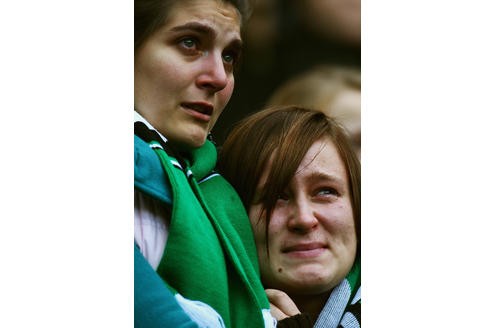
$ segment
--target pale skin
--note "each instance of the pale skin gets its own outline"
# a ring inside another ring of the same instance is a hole
[[[270,302],[270,311],[273,317],[279,321],[288,317],[296,315],[300,313],[300,312],[293,300],[285,293],[279,290],[275,289],[264,289],[267,295]]]
[[[207,136],[230,99],[234,86],[234,66],[240,54],[241,48],[240,26],[241,20],[239,13],[232,4],[219,0],[188,0],[178,2],[172,7],[165,23],[152,34],[147,39],[135,54],[134,74],[135,78],[134,86],[135,108],[144,117],[177,148],[186,150],[203,146]]]
[[[272,313],[278,320],[297,314],[299,310],[310,314],[314,322],[333,288],[341,282],[350,270],[355,259],[357,248],[357,241],[346,169],[333,142],[328,139],[323,139],[314,143],[308,151],[287,188],[277,202],[268,227],[268,245],[265,236],[264,223],[258,221],[262,204],[254,204],[250,207],[249,214],[255,235],[262,279],[272,306]],[[262,176],[258,189],[262,186],[266,178]],[[269,249],[269,257],[266,248],[267,244]]]

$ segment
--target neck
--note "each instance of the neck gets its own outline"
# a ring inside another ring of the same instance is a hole
[[[311,320],[313,325],[315,323],[320,313],[323,309],[329,296],[331,291],[320,294],[302,295],[289,295],[297,306],[301,313],[306,313],[310,315]]]

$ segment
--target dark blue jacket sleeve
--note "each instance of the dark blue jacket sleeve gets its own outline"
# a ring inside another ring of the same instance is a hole
[[[162,280],[149,264],[141,253],[136,244],[134,246],[134,328],[162,328],[166,327],[191,328],[198,328],[198,325],[185,313],[177,302],[174,296]]]

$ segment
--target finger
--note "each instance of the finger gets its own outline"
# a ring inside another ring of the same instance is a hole
[[[292,300],[286,293],[279,290],[273,289],[266,289],[265,291],[271,304],[276,307],[287,316],[292,316],[300,313],[300,312],[296,305]]]
[[[273,317],[278,321],[279,321],[288,317],[288,315],[287,315],[281,311],[278,307],[274,306],[271,302],[270,304],[270,312]]]

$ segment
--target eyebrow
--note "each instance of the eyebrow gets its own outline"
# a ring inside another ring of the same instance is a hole
[[[188,22],[188,23],[178,26],[171,28],[171,32],[194,31],[212,38],[216,38],[218,35],[217,31],[210,26],[202,23],[196,22]],[[243,43],[240,38],[234,38],[228,45],[237,49],[241,49]]]
[[[334,175],[329,174],[322,172],[311,172],[307,177],[308,180],[312,182],[317,182],[321,180],[329,181],[343,186],[345,182],[345,180]]]
[[[216,31],[211,27],[207,25],[196,22],[190,22],[185,24],[171,28],[172,31],[176,32],[180,32],[186,30],[193,30],[199,33],[204,34],[210,35],[214,37],[217,35]]]

